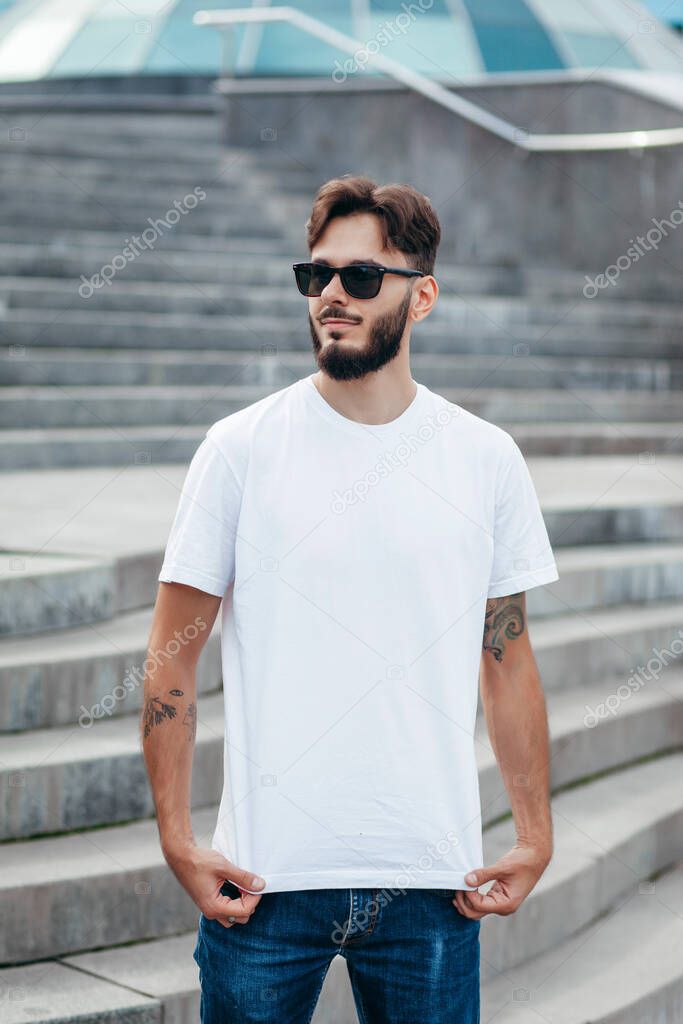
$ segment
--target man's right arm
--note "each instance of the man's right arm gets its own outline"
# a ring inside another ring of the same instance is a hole
[[[197,662],[213,627],[222,599],[191,586],[175,582],[160,582],[150,635],[140,728],[142,749],[153,796],[162,851],[169,866],[206,916],[220,920],[229,927],[227,917],[234,914],[236,922],[245,923],[260,899],[260,895],[244,894],[240,900],[231,900],[219,892],[227,877],[240,887],[256,889],[253,873],[241,869],[227,861],[218,851],[201,849],[195,842],[191,820],[191,779],[197,716],[196,675]]]

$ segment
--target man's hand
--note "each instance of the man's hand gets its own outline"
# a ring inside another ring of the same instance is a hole
[[[466,883],[479,886],[495,878],[494,885],[484,894],[469,890],[458,890],[453,900],[459,912],[468,918],[477,920],[490,913],[494,913],[505,916],[514,913],[532,890],[545,870],[551,858],[544,848],[517,844],[512,849],[489,868],[482,868],[470,873],[466,876]]]
[[[177,850],[165,851],[166,860],[181,884],[207,918],[218,921],[226,927],[231,927],[233,923],[246,924],[261,899],[261,894],[253,894],[243,890],[260,888],[265,884],[264,880],[245,870],[240,869],[225,858],[218,851],[204,849],[194,845],[186,845]],[[231,899],[219,891],[227,879],[243,891],[239,899]]]

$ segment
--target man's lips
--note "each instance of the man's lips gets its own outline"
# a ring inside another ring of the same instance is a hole
[[[343,319],[326,318],[320,322],[324,325],[353,325],[357,322]]]

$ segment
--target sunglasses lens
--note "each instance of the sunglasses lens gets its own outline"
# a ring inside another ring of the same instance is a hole
[[[358,265],[345,268],[341,271],[342,284],[349,295],[362,299],[375,297],[380,289],[382,274],[378,268]],[[303,263],[295,266],[294,270],[297,286],[301,294],[310,297],[319,297],[331,279],[336,270],[325,265],[312,263]]]
[[[372,298],[376,296],[379,290],[381,279],[381,274],[378,268],[363,266],[353,266],[344,270],[342,277],[343,285],[349,294],[357,298]]]
[[[295,268],[295,274],[297,286],[300,292],[304,295],[310,297],[318,297],[331,278],[331,274],[328,268],[309,263],[300,265]]]

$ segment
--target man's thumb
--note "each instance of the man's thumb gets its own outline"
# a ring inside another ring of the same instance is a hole
[[[226,860],[225,867],[228,879],[241,889],[249,891],[262,889],[266,883],[263,878],[249,871],[240,869]]]
[[[495,866],[488,868],[482,868],[468,873],[465,877],[465,881],[468,885],[477,886],[484,884],[488,881],[497,878],[498,874]]]

